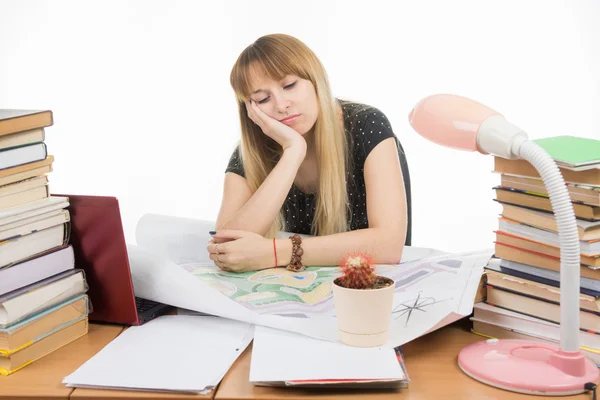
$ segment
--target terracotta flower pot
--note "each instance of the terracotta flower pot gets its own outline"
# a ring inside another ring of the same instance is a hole
[[[350,289],[340,286],[335,278],[333,284],[333,294],[340,341],[345,344],[357,347],[375,347],[385,344],[388,339],[395,284],[392,279],[389,286],[378,289]]]

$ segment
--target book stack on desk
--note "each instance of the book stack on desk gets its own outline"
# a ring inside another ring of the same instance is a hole
[[[495,241],[496,263],[490,264],[486,270],[487,291],[486,301],[475,304],[473,319],[474,332],[494,337],[507,338],[533,338],[559,343],[560,301],[560,245],[555,219],[545,186],[531,164],[523,160],[508,160],[496,157],[493,171],[500,174],[500,185],[495,187],[496,201],[503,206]],[[600,141],[569,136],[561,136],[536,140],[551,156],[559,167],[567,186],[575,213],[580,242],[581,258],[580,318],[581,324],[580,341],[583,349],[596,363],[600,365]]]
[[[68,209],[68,199],[50,196],[48,174],[52,172],[53,156],[48,154],[45,140],[45,129],[53,124],[52,111],[10,110],[0,110],[0,375],[7,375],[16,371],[87,333],[87,316],[89,312],[86,281],[83,270],[75,269],[73,248],[69,245],[70,216]]]

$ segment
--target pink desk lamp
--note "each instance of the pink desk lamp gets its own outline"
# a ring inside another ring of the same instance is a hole
[[[508,159],[524,159],[534,166],[540,175],[548,191],[558,227],[561,263],[560,270],[560,348],[528,340],[502,340],[492,339],[475,343],[462,349],[458,356],[458,363],[464,373],[484,383],[511,391],[542,395],[572,395],[592,389],[599,378],[599,371],[595,364],[584,356],[579,348],[579,332],[580,250],[578,233],[573,208],[562,175],[552,158],[533,141],[529,141],[525,132],[509,122],[497,112],[473,100],[451,94],[439,94],[426,97],[418,103],[409,114],[410,125],[422,136],[444,146],[499,156]]]

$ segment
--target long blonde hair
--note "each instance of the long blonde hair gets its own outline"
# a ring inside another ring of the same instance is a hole
[[[253,193],[257,190],[275,166],[282,153],[281,146],[263,133],[259,126],[253,123],[247,115],[245,103],[250,97],[251,89],[250,66],[257,67],[271,79],[278,81],[287,75],[294,75],[312,82],[315,89],[318,103],[318,114],[314,128],[314,135],[319,175],[315,214],[312,226],[312,235],[326,235],[348,231],[347,219],[348,201],[346,182],[346,172],[349,167],[349,148],[342,121],[338,116],[336,100],[332,94],[324,67],[314,53],[301,41],[291,36],[283,34],[271,34],[259,38],[242,52],[233,66],[230,76],[230,83],[237,97],[242,136],[240,144],[240,155],[246,178]],[[268,232],[267,237],[274,237],[279,230],[287,230],[281,211]]]

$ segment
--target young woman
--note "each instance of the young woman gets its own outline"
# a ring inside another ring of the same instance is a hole
[[[226,170],[222,203],[216,223],[217,230],[208,246],[211,259],[223,270],[242,272],[280,266],[299,271],[306,265],[336,265],[349,253],[359,251],[369,254],[375,263],[396,263],[400,261],[407,234],[407,200],[402,172],[408,173],[405,163],[401,164],[404,154],[385,115],[374,107],[337,99],[332,96],[325,70],[315,54],[300,40],[284,34],[262,36],[242,52],[232,69],[230,79],[238,101],[242,135],[240,144],[234,152]],[[308,238],[291,237],[275,238],[280,231],[312,235]]]

